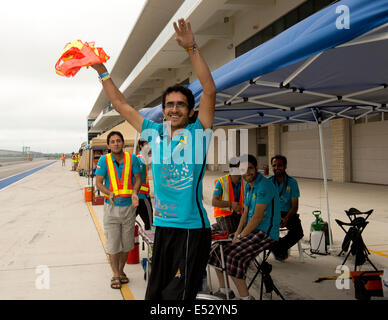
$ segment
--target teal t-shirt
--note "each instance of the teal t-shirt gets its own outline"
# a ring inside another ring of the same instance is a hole
[[[273,182],[279,194],[280,204],[280,211],[283,212],[287,212],[291,209],[292,205],[291,199],[294,198],[298,198],[300,197],[300,193],[296,179],[290,176],[286,175],[284,179],[283,183],[279,184],[278,183],[274,175],[268,178],[268,179]]]
[[[146,165],[142,157],[137,157],[139,165],[139,167],[141,175],[141,183],[144,184],[146,183]],[[148,196],[146,194],[142,193],[139,192],[138,195],[139,199],[144,199]]]
[[[235,202],[238,202],[240,198],[241,183],[241,179],[240,179],[237,184],[233,184],[233,181],[232,183],[232,187],[233,189]],[[216,195],[217,197],[221,197],[223,192],[221,184],[219,180],[216,183],[213,195]]]
[[[110,185],[106,160],[106,156],[101,156],[97,164],[96,175],[104,176],[104,186],[109,189]],[[132,186],[134,183],[134,175],[140,173],[140,169],[138,160],[135,154],[131,154],[132,164],[132,171],[131,178]],[[114,202],[115,206],[128,206],[132,205],[132,197],[115,197]],[[119,180],[121,178],[123,169],[124,163],[118,164],[112,156],[113,163],[116,169]],[[105,203],[109,203],[109,200],[105,199]]]
[[[257,229],[262,231],[268,235],[273,240],[279,240],[279,231],[281,218],[280,213],[279,199],[278,194],[272,182],[262,176],[259,172],[252,188],[248,182],[245,187],[245,194],[244,205],[248,207],[248,223],[253,216],[255,211],[256,204],[266,204],[267,206],[263,218],[257,227]]]
[[[203,194],[202,181],[205,172],[206,162],[206,155],[211,136],[211,130],[204,130],[199,120],[194,123],[189,124],[170,140],[167,131],[167,126],[145,119],[143,120],[141,138],[149,142],[152,154],[152,171],[154,186],[155,204],[154,225],[161,227],[173,227],[186,229],[209,228],[210,224],[205,210],[202,203]]]

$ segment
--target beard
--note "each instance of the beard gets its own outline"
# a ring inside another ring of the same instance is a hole
[[[188,118],[185,119],[179,124],[175,126],[173,125],[171,125],[172,130],[173,129],[181,129],[186,127],[189,123],[189,122]]]
[[[278,170],[274,172],[275,176],[278,177],[282,177],[285,173],[285,171],[278,171]]]

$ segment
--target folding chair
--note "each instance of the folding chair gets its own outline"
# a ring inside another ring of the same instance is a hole
[[[148,280],[151,272],[152,258],[152,253],[154,241],[154,231],[150,230],[144,230],[139,222],[136,219],[136,224],[138,225],[139,229],[139,235],[141,236],[142,240],[142,249],[144,252],[145,248],[145,243],[147,246],[147,258],[145,258],[144,265],[142,260],[142,264],[144,269],[144,279],[148,284]]]
[[[344,266],[351,252],[355,259],[354,271],[356,271],[357,267],[363,265],[367,260],[377,272],[378,270],[373,264],[370,260],[368,256],[370,254],[364,242],[362,237],[362,233],[365,229],[369,222],[367,220],[373,211],[373,209],[366,212],[361,212],[357,209],[353,208],[348,209],[350,210],[345,210],[350,222],[345,222],[335,219],[336,222],[346,234],[342,243],[341,252],[337,255],[340,256],[349,250],[342,264]]]
[[[271,296],[273,291],[283,300],[286,300],[275,285],[270,274],[272,270],[272,265],[267,262],[269,255],[270,257],[271,249],[262,251],[263,257],[260,262],[260,254],[252,261],[257,270],[255,274],[248,285],[248,289],[250,288],[259,274],[261,274],[260,291],[260,300],[263,300],[263,289],[265,285],[266,293],[271,293]]]
[[[223,246],[229,242],[233,240],[229,238],[228,239],[227,234],[225,234],[226,238],[222,234],[218,239],[213,233],[212,238],[212,243],[211,250],[209,256],[214,254],[221,266],[217,267],[209,264],[207,266],[207,287],[208,285],[210,295],[214,294],[211,282],[210,266],[222,272],[224,279],[226,291],[226,299],[229,300],[229,288],[230,290],[229,284],[225,261],[224,256]]]

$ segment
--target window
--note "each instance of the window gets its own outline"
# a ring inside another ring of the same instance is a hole
[[[257,155],[261,157],[262,156],[266,156],[267,154],[267,147],[266,149],[267,145],[265,144],[258,144],[257,147]]]

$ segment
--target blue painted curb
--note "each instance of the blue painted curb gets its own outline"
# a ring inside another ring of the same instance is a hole
[[[54,161],[52,162],[36,168],[28,170],[10,177],[0,180],[0,190],[32,174],[49,166],[53,164],[58,161]]]

